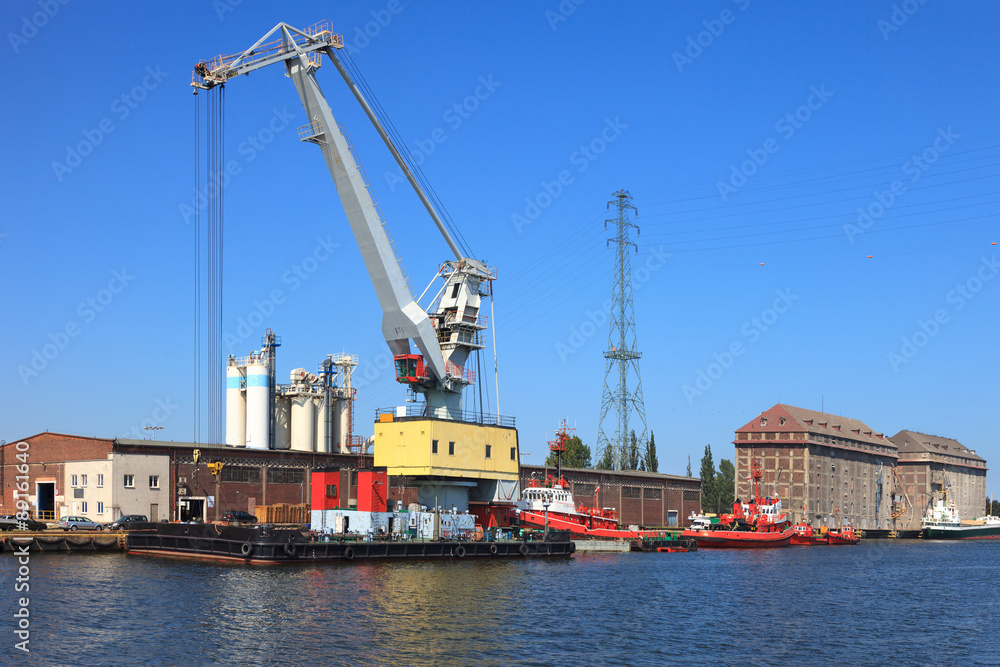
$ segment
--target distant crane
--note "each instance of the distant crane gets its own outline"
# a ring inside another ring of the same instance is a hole
[[[483,348],[481,333],[488,326],[488,317],[481,313],[482,299],[490,296],[496,270],[462,252],[439,214],[365,96],[336,53],[343,48],[342,36],[332,33],[325,21],[303,31],[281,22],[248,49],[237,55],[223,56],[195,65],[192,87],[208,90],[273,63],[283,63],[287,74],[295,84],[310,123],[299,129],[300,140],[318,145],[326,161],[383,312],[382,333],[393,354],[397,381],[408,386],[408,398],[423,394],[425,417],[461,420],[463,416],[463,389],[476,382],[476,375],[467,365],[471,354]],[[437,274],[419,298],[415,299],[374,197],[343,128],[337,123],[314,75],[322,63],[322,53],[331,60],[407,178],[455,257],[442,263]],[[445,282],[426,310],[418,304],[439,276]],[[415,343],[421,354],[411,353],[410,340]]]

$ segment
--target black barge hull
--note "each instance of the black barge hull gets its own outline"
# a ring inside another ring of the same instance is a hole
[[[428,559],[432,560],[459,559],[510,559],[568,557],[575,551],[575,545],[567,539],[529,542],[509,541],[483,542],[424,541],[311,541],[302,531],[271,528],[267,526],[246,527],[205,524],[147,524],[148,528],[130,531],[126,538],[125,550],[130,554],[221,560],[253,564],[278,564]]]

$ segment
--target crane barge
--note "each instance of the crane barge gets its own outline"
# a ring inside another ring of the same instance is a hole
[[[483,348],[482,336],[489,319],[483,311],[483,300],[490,296],[496,270],[462,251],[365,95],[339,57],[344,41],[325,21],[303,31],[281,22],[244,52],[196,63],[191,86],[206,91],[271,64],[283,64],[297,91],[309,122],[298,131],[301,140],[318,146],[329,170],[383,314],[381,330],[394,359],[396,380],[407,387],[407,400],[418,405],[377,411],[374,437],[375,465],[386,467],[390,475],[407,476],[417,487],[420,504],[469,509],[482,513],[483,523],[489,525],[518,495],[519,458],[517,433],[513,419],[479,410],[465,410],[463,391],[478,380],[469,365],[471,355]],[[453,257],[445,260],[423,294],[415,299],[372,192],[343,127],[336,120],[315,76],[327,56],[380,136],[436,226]],[[444,283],[426,310],[418,303],[440,277]]]

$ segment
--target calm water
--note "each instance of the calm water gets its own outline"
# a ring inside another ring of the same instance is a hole
[[[578,555],[567,561],[466,562],[257,567],[193,563],[111,554],[31,554],[31,655],[12,649],[14,558],[0,553],[0,578],[3,582],[0,664],[131,664],[538,665],[667,664],[690,665],[1000,664],[1000,542],[961,543],[873,541],[853,547],[790,548],[765,551],[703,551],[691,554]]]

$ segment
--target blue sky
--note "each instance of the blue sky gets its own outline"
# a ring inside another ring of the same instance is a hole
[[[998,271],[999,131],[996,4],[927,2],[778,6],[757,2],[654,3],[542,2],[498,6],[418,2],[298,3],[295,9],[232,0],[164,5],[68,2],[6,2],[2,10],[4,212],[0,223],[3,437],[9,440],[46,430],[113,437],[154,421],[164,427],[159,439],[191,440],[193,427],[193,227],[181,214],[194,189],[194,103],[188,83],[195,62],[248,47],[281,20],[302,28],[328,18],[430,180],[476,255],[499,269],[495,289],[501,411],[516,417],[527,462],[541,462],[553,431],[565,417],[587,444],[596,443],[608,333],[601,306],[611,293],[613,260],[603,223],[613,191],[629,189],[638,208],[635,305],[647,421],[656,436],[662,472],[683,473],[689,456],[695,469],[707,443],[718,458],[732,456],[732,432],[778,401],[856,418],[889,435],[903,428],[956,438],[997,465]],[[306,120],[293,86],[275,65],[227,85],[226,151],[239,166],[226,188],[224,329],[236,355],[255,349],[266,326],[280,334],[278,377],[336,351],[359,354],[357,430],[368,436],[375,408],[402,403],[403,391],[386,368],[378,306],[319,151],[296,138]],[[317,75],[336,116],[349,130],[416,290],[422,290],[449,251],[411,190],[397,182],[393,161],[331,65]]]

